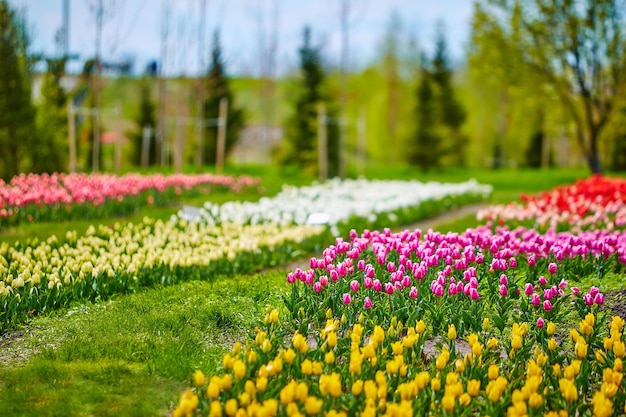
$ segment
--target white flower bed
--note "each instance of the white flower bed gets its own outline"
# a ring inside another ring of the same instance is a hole
[[[456,195],[469,194],[477,194],[486,197],[492,193],[492,186],[479,184],[475,179],[460,183],[449,183],[410,181],[398,181],[368,180],[364,179],[348,180],[333,179],[320,184],[303,187],[285,186],[281,192],[272,198],[263,197],[257,202],[246,202],[234,201],[219,205],[207,202],[201,210],[181,210],[179,216],[187,220],[195,220],[212,224],[234,223],[239,224],[250,224],[275,223],[279,225],[317,223],[335,225],[354,216],[366,218],[404,208],[415,207],[427,200],[437,200]]]

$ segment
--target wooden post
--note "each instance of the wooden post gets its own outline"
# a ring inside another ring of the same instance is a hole
[[[318,175],[320,180],[326,180],[328,176],[328,163],[327,140],[327,135],[326,116],[325,107],[324,103],[319,103],[318,106]]]
[[[197,149],[196,152],[196,164],[198,168],[202,168],[203,162],[203,149],[204,145],[203,140],[204,125],[203,108],[203,102],[200,98],[198,101],[198,114],[196,124]]]
[[[227,123],[228,103],[228,99],[224,97],[220,101],[218,124],[218,131],[216,155],[216,172],[221,173],[223,169],[225,156],[225,147],[226,135]]]
[[[365,172],[365,165],[367,149],[367,142],[366,119],[366,115],[365,110],[363,107],[360,112],[360,116],[357,123],[357,151],[358,157],[357,164],[357,172],[359,176],[363,176]]]
[[[100,116],[99,107],[92,108],[93,130],[92,157],[92,168],[93,172],[99,172],[100,152]]]
[[[121,104],[118,102],[116,106],[115,114],[117,118],[115,125],[116,126],[115,133],[115,171],[117,175],[121,175],[122,155],[122,135],[120,126],[121,108]]]
[[[75,111],[72,99],[68,100],[68,122],[69,144],[69,172],[72,173],[76,172],[76,139],[75,116]]]
[[[149,126],[144,126],[142,132],[142,144],[141,161],[141,165],[145,170],[148,166],[149,162],[150,142],[150,138],[152,134],[152,128]]]
[[[182,168],[183,157],[182,153],[183,151],[182,126],[182,119],[179,115],[176,120],[176,134],[174,148],[174,168],[176,173],[182,173]]]

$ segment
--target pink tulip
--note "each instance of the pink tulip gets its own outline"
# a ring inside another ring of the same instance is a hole
[[[592,286],[589,292],[589,294],[593,297],[595,297],[600,291],[598,287]]]
[[[507,289],[506,285],[500,285],[499,288],[499,295],[504,297],[508,295],[508,287]]]
[[[329,281],[328,278],[328,276],[324,275],[319,278],[320,285],[321,284],[323,286],[327,286]]]
[[[358,270],[363,271],[365,268],[365,261],[362,259],[358,261],[357,266]]]
[[[296,277],[294,273],[289,273],[287,276],[287,282],[291,284],[295,283],[296,279]]]
[[[532,253],[530,256],[529,254],[527,261],[529,266],[534,267],[536,264],[536,259],[534,255]]]
[[[350,283],[350,290],[353,292],[357,292],[359,289],[360,285],[358,281],[356,280],[352,280]]]
[[[541,304],[541,300],[539,295],[535,293],[532,295],[531,304],[535,306],[539,306]]]
[[[330,279],[333,281],[338,281],[339,277],[339,275],[337,271],[333,269],[333,270],[330,271]]]
[[[322,284],[319,282],[315,282],[313,286],[314,291],[320,293],[322,289]]]
[[[499,281],[501,285],[507,286],[509,282],[507,276],[504,274],[502,274]]]
[[[556,263],[550,263],[548,266],[548,270],[551,274],[555,274],[557,271],[557,267]]]
[[[343,296],[343,303],[347,305],[352,303],[351,295],[349,293],[344,293]]]
[[[543,307],[545,311],[551,311],[553,306],[550,300],[545,300],[543,303]]]
[[[390,272],[395,272],[396,270],[396,265],[392,262],[388,262],[387,267],[387,271]]]
[[[364,284],[365,288],[369,289],[373,287],[374,286],[374,282],[371,278],[367,277],[364,280]]]
[[[411,289],[409,293],[409,297],[412,298],[417,298],[418,296],[418,290],[414,285]]]
[[[538,328],[543,328],[545,324],[545,322],[543,318],[539,317],[537,320],[536,324]]]
[[[572,289],[571,290],[574,295],[578,295],[580,292],[580,291],[579,287],[575,286],[570,288]]]
[[[366,296],[364,300],[364,308],[366,309],[368,309],[372,308],[373,304],[370,298],[371,297]]]
[[[543,285],[547,285],[547,281],[544,276],[540,276],[539,278],[539,282],[543,287]]]
[[[470,288],[469,294],[471,299],[474,300],[478,300],[479,298],[479,294],[476,288]]]
[[[394,293],[395,289],[394,285],[390,283],[386,283],[385,286],[385,292],[390,295]]]
[[[402,279],[402,284],[404,287],[408,287],[411,286],[411,280],[409,276],[408,275],[404,275]]]
[[[598,305],[602,305],[604,302],[604,294],[602,293],[597,293],[594,298],[594,303]]]
[[[373,287],[375,291],[380,291],[382,290],[382,286],[381,282],[377,279],[374,279],[373,283]]]
[[[534,290],[533,285],[531,283],[527,283],[526,282],[524,291],[526,295],[530,295],[533,294]]]
[[[509,260],[509,266],[512,268],[517,268],[517,262],[516,258],[512,257]]]

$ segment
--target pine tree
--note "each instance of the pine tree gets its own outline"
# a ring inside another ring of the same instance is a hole
[[[129,133],[129,137],[131,141],[133,148],[132,160],[135,165],[139,166],[141,163],[143,144],[143,136],[144,128],[150,128],[150,132],[149,140],[148,165],[153,165],[157,163],[156,158],[156,104],[152,97],[151,78],[146,74],[140,81],[139,90],[140,98],[139,111],[134,121],[136,126],[135,130]]]
[[[27,54],[28,41],[24,28],[24,24],[15,11],[11,9],[6,1],[2,0],[0,4],[0,148],[3,154],[0,160],[0,177],[8,179],[22,170],[30,168],[29,152],[33,143],[33,133],[35,129],[35,110],[31,100],[31,66]]]
[[[325,103],[327,119],[336,123],[329,123],[327,127],[328,173],[331,177],[338,174],[339,150],[339,129],[336,122],[338,113],[337,105],[324,91],[325,72],[322,65],[320,49],[311,44],[311,31],[309,27],[305,27],[303,34],[303,46],[299,49],[301,78],[293,115],[288,120],[286,126],[286,144],[283,157],[281,162],[286,165],[294,165],[311,173],[317,172],[318,150],[317,144],[318,134],[318,104]]]
[[[467,140],[466,136],[461,132],[461,128],[466,118],[466,112],[455,96],[452,81],[453,72],[450,65],[447,53],[447,45],[445,37],[443,25],[439,24],[437,28],[436,43],[433,65],[432,78],[436,87],[436,99],[440,117],[438,122],[442,131],[442,138],[444,142],[442,151],[448,158],[450,164],[458,166],[465,164],[464,157]]]
[[[413,140],[409,142],[407,152],[408,162],[421,168],[424,172],[441,165],[442,150],[441,147],[441,139],[437,131],[435,122],[439,117],[437,109],[433,76],[426,66],[426,57],[422,58],[422,67],[420,73],[420,79],[417,90],[416,128]]]
[[[225,143],[225,155],[228,155],[238,141],[239,135],[245,124],[245,115],[243,109],[239,108],[235,106],[233,94],[229,87],[229,81],[224,66],[219,38],[219,32],[214,32],[214,39],[212,49],[212,61],[206,79],[206,85],[207,97],[204,103],[204,115],[205,119],[217,119],[219,115],[220,100],[225,97],[228,101],[227,125]],[[214,125],[205,127],[204,142],[204,151],[203,160],[212,163],[216,162],[217,152],[217,129]]]
[[[61,84],[61,79],[65,72],[65,58],[56,60],[47,60],[48,67],[43,80],[40,93],[42,100],[37,109],[37,145],[32,150],[32,171],[39,173],[45,172],[49,173],[62,171],[66,168],[68,147],[67,114],[67,95]]]

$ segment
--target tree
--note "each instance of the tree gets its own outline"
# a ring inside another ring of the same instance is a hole
[[[601,174],[602,168],[599,150],[605,127],[615,115],[616,102],[626,87],[626,12],[626,0],[532,1],[487,0],[484,10],[491,17],[496,29],[505,35],[505,47],[516,48],[523,52],[520,56],[523,67],[536,74],[559,98],[575,126],[575,137],[592,172]]]
[[[321,62],[320,49],[311,44],[311,32],[309,27],[305,27],[303,34],[303,44],[299,51],[301,76],[299,83],[293,114],[287,121],[286,128],[286,142],[282,164],[293,164],[312,173],[316,172],[318,156],[317,126],[318,120],[318,104],[325,103],[327,120],[336,121],[338,112],[337,106],[324,91],[325,73]],[[328,161],[328,176],[334,176],[338,174],[339,152],[339,131],[337,123],[328,124],[327,137]]]
[[[48,59],[47,64],[47,70],[44,76],[40,92],[41,101],[37,109],[37,146],[32,149],[32,171],[39,173],[45,172],[49,173],[63,171],[67,165],[68,138],[67,121],[67,95],[61,84],[61,79],[65,72],[66,59]]]
[[[437,131],[435,122],[439,117],[437,109],[433,76],[427,67],[426,58],[423,57],[420,78],[416,94],[417,98],[416,121],[416,129],[412,139],[409,143],[407,151],[408,162],[419,167],[425,172],[429,170],[440,166],[443,153],[441,145],[442,140]]]
[[[148,159],[147,161],[148,165],[154,165],[157,163],[156,136],[156,129],[157,125],[156,118],[156,104],[152,97],[152,80],[147,73],[140,81],[139,88],[140,99],[139,110],[134,121],[136,126],[135,130],[129,133],[129,137],[133,146],[132,160],[135,165],[141,165],[142,160],[144,129],[149,128],[149,135],[148,139],[149,147]]]
[[[7,179],[17,174],[24,168],[29,169],[29,152],[33,143],[33,133],[35,129],[35,110],[31,100],[31,63],[27,55],[28,41],[24,27],[24,23],[6,1],[2,0],[0,4],[0,145],[3,155],[0,161],[0,177]]]
[[[245,116],[243,110],[235,106],[234,97],[229,87],[229,81],[225,71],[224,66],[219,39],[219,32],[215,31],[212,49],[212,59],[206,79],[206,85],[207,97],[204,103],[204,115],[205,119],[217,119],[219,115],[220,100],[225,97],[228,101],[228,109],[227,124],[225,144],[225,156],[234,147],[238,140],[240,131],[243,129],[245,122]],[[203,160],[208,161],[216,161],[217,151],[217,129],[213,126],[207,126],[205,131],[204,140],[204,155]]]
[[[467,142],[466,136],[461,132],[461,128],[466,118],[466,113],[460,102],[456,99],[452,82],[453,73],[447,53],[447,46],[443,26],[440,22],[437,27],[434,58],[432,64],[432,80],[436,88],[436,100],[439,117],[437,121],[441,132],[441,136],[444,143],[442,153],[450,158],[450,163],[457,166],[465,165],[464,154]]]

